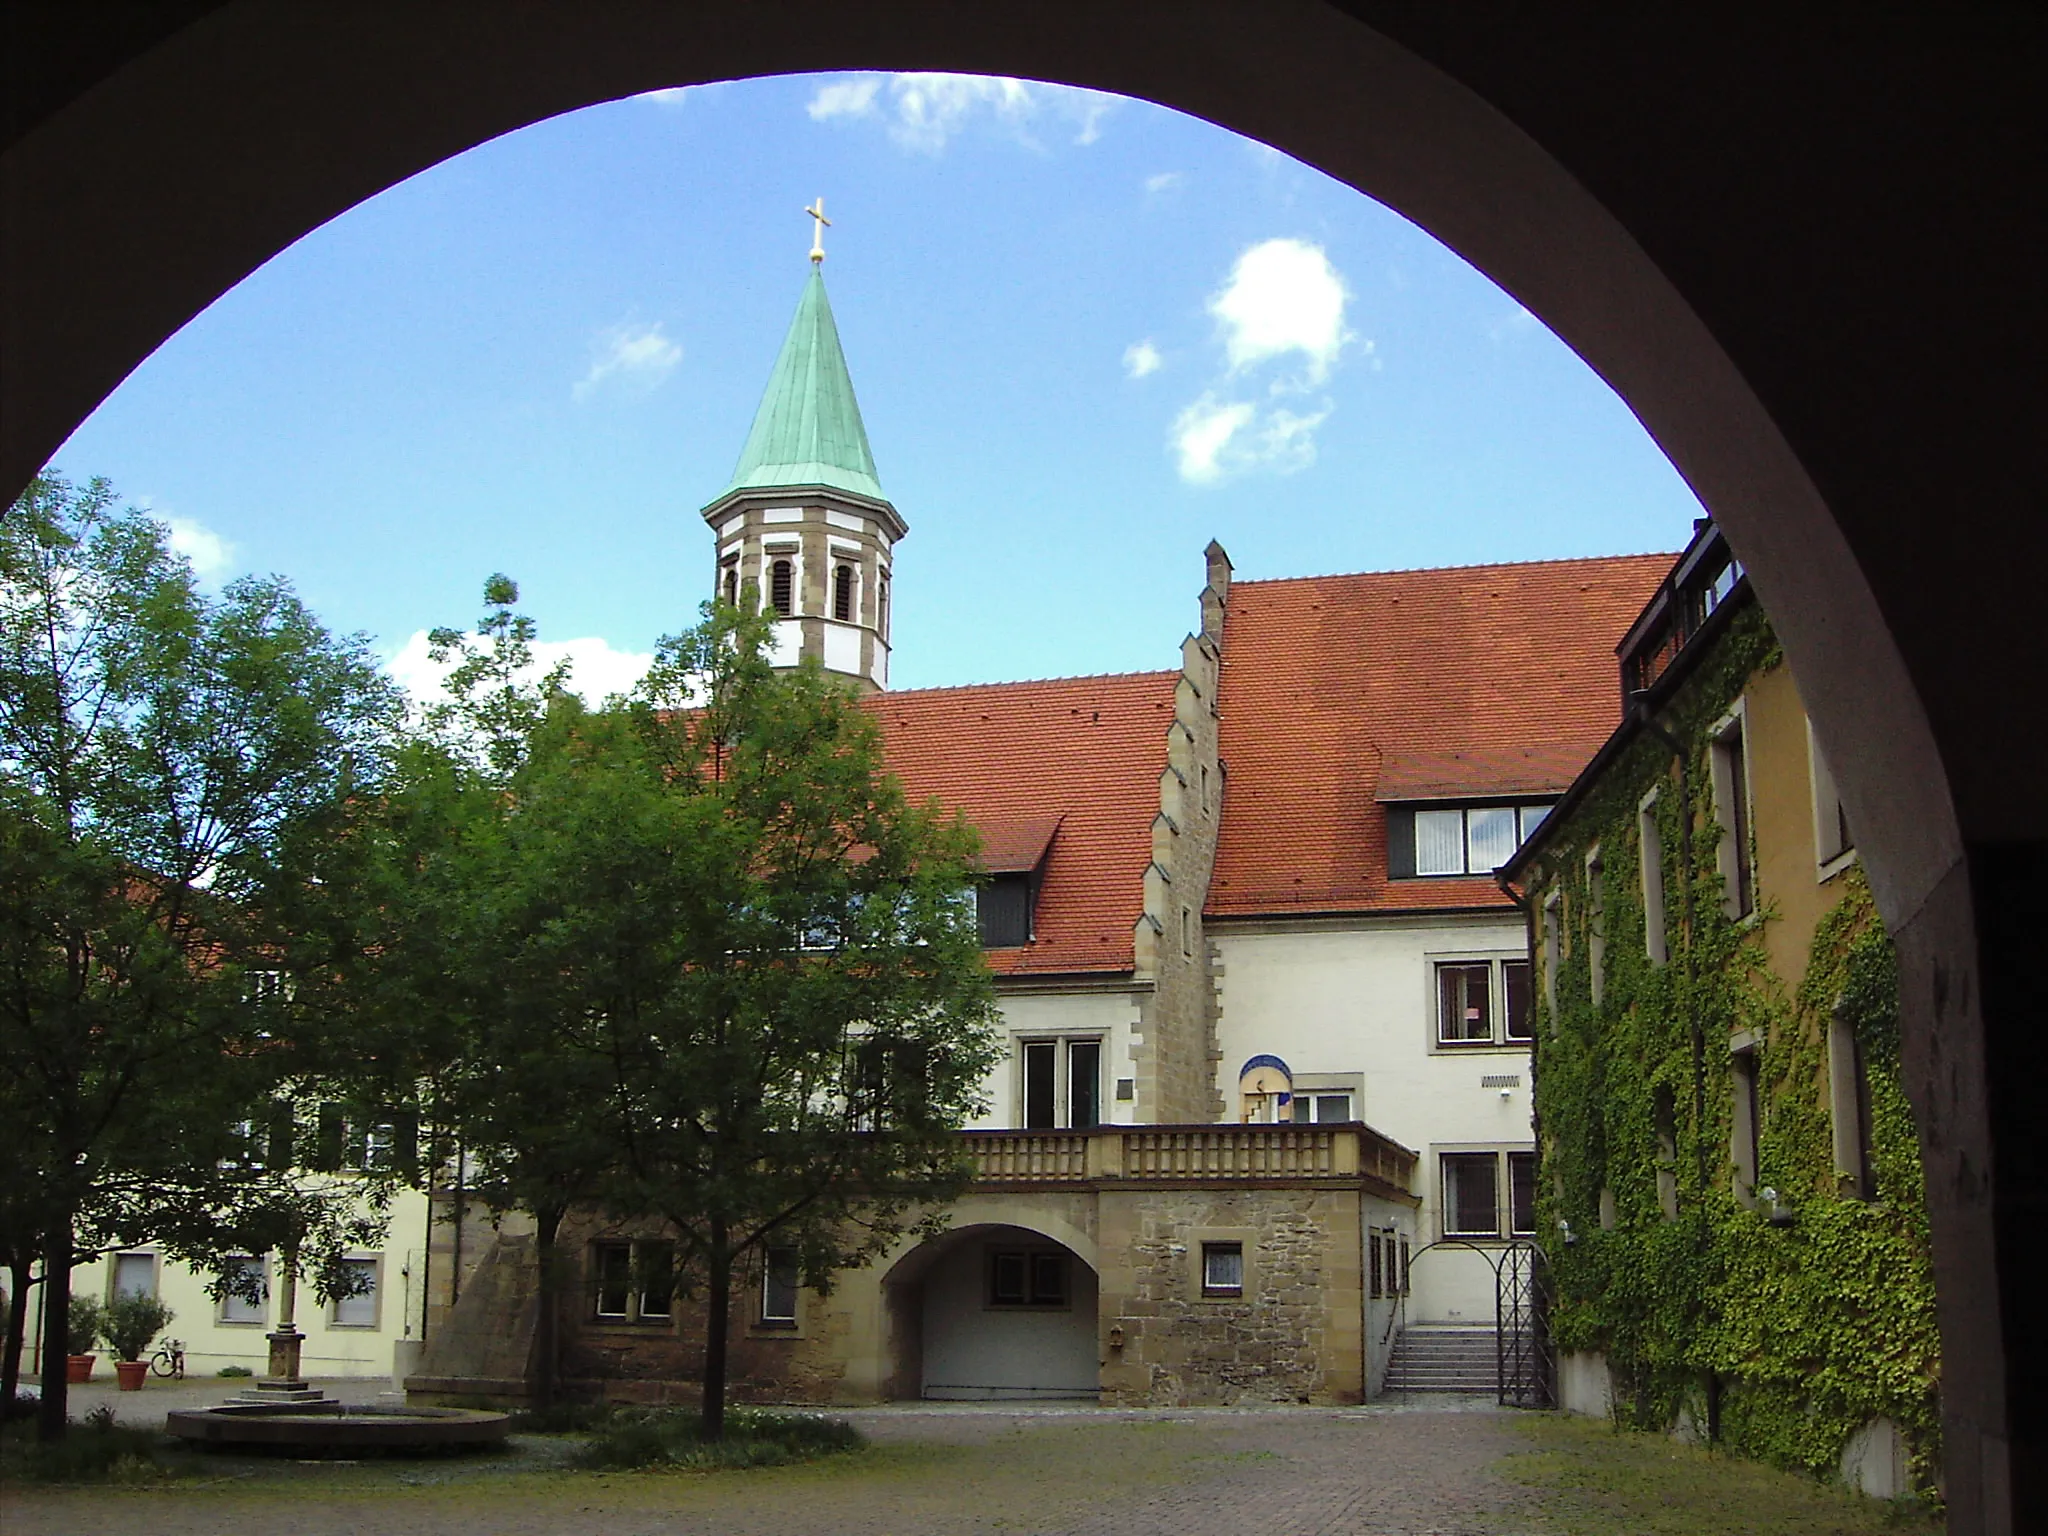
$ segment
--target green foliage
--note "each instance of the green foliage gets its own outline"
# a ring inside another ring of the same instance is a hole
[[[866,1442],[847,1421],[811,1414],[736,1406],[725,1410],[722,1437],[706,1440],[700,1414],[674,1409],[615,1409],[604,1418],[576,1460],[586,1468],[613,1470],[714,1470],[783,1465],[858,1449]]]
[[[119,1425],[110,1410],[97,1410],[74,1428],[81,1431],[55,1441],[40,1442],[32,1438],[29,1424],[11,1424],[0,1430],[0,1484],[99,1484],[130,1488],[156,1486],[181,1474],[174,1453],[161,1433]]]
[[[1908,1437],[1916,1486],[1931,1490],[1939,1472],[1938,1348],[1927,1222],[1915,1131],[1900,1076],[1895,959],[1859,870],[1836,876],[1841,896],[1817,927],[1796,992],[1767,963],[1768,904],[1748,923],[1724,915],[1710,798],[1706,729],[1780,654],[1760,611],[1740,614],[1663,713],[1664,723],[1689,749],[1685,772],[1693,819],[1686,825],[1668,746],[1644,732],[1543,848],[1531,889],[1563,893],[1555,1007],[1540,999],[1535,1082],[1545,1170],[1539,1197],[1543,1230],[1568,1221],[1574,1241],[1551,1244],[1557,1301],[1551,1322],[1559,1349],[1605,1351],[1614,1377],[1618,1423],[1665,1432],[1684,1414],[1704,1427],[1714,1382],[1721,1438],[1730,1449],[1779,1465],[1831,1476],[1852,1433],[1873,1417],[1892,1419]],[[1867,1067],[1876,1200],[1844,1193],[1834,1165],[1826,1039],[1837,1009],[1852,1025]],[[1757,1040],[1759,1122],[1757,1187],[1777,1189],[1785,1222],[1736,1198],[1731,1159],[1733,1108],[1727,1041],[1738,1030]],[[1638,803],[1654,787],[1670,959],[1659,965],[1646,956],[1638,855]],[[1592,1000],[1590,852],[1599,846],[1602,1000]],[[1614,1227],[1600,1228],[1602,1191],[1613,1200]]]
[[[69,1300],[67,1320],[67,1337],[69,1352],[74,1355],[93,1354],[101,1341],[106,1324],[106,1310],[96,1298],[74,1295]]]
[[[236,1364],[221,1367],[216,1373],[217,1378],[246,1378],[251,1377],[255,1374],[251,1368]]]
[[[174,1318],[173,1311],[155,1296],[133,1291],[120,1293],[107,1308],[101,1331],[119,1360],[131,1362],[139,1360],[162,1331]]]

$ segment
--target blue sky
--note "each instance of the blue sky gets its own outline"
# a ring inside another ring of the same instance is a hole
[[[662,634],[690,624],[711,580],[709,537],[697,510],[725,486],[807,271],[808,201],[825,197],[828,285],[883,483],[912,530],[897,554],[894,685],[908,687],[1170,666],[1194,616],[1205,542],[1220,537],[1242,579],[1680,548],[1699,507],[1618,397],[1514,301],[1423,232],[1347,187],[1261,145],[1152,105],[1055,87],[952,76],[837,75],[749,81],[616,102],[531,126],[425,172],[312,232],[167,341],[74,435],[53,462],[73,477],[99,474],[167,520],[206,575],[282,571],[334,628],[366,631],[414,677],[422,630],[474,618],[484,576],[509,571],[549,640],[574,643],[586,684],[602,691]]]

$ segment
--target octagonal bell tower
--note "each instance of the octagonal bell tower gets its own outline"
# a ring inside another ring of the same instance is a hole
[[[850,679],[867,692],[887,687],[893,548],[908,526],[883,494],[820,272],[823,251],[813,244],[813,266],[734,475],[726,490],[702,510],[716,540],[716,592],[732,602],[751,584],[763,605],[777,615],[774,661],[792,667],[803,657],[816,657],[827,671]]]

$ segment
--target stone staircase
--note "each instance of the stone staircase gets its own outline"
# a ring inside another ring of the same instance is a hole
[[[1495,1329],[1425,1324],[1408,1326],[1397,1336],[1383,1388],[1385,1392],[1480,1394],[1492,1396],[1498,1392],[1498,1367]]]

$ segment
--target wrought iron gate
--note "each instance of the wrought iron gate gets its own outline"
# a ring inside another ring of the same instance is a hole
[[[1496,1278],[1496,1337],[1499,1405],[1526,1408],[1546,1408],[1554,1405],[1554,1363],[1548,1330],[1549,1286],[1546,1257],[1538,1244],[1522,1241],[1499,1251],[1494,1263]]]

